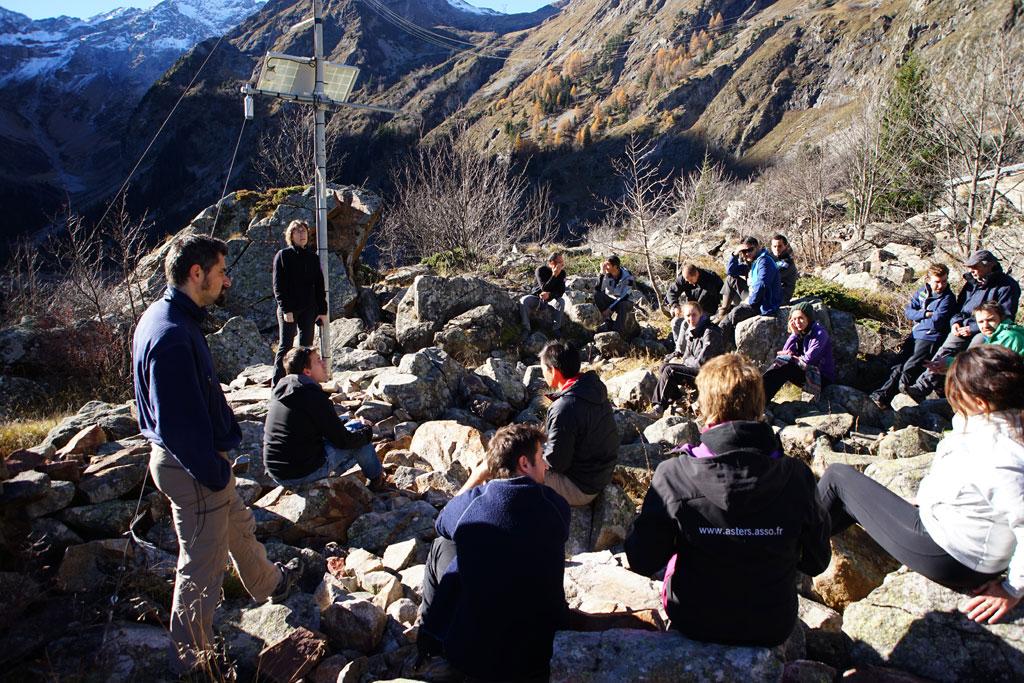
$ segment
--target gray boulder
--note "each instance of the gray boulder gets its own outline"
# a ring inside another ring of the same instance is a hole
[[[757,316],[741,322],[735,328],[735,343],[737,352],[741,353],[760,366],[768,365],[776,356],[777,351],[781,349],[787,336],[786,324],[788,313],[780,310],[775,316]]]
[[[429,348],[404,356],[396,369],[386,371],[374,378],[367,390],[367,394],[371,398],[385,401],[405,410],[412,419],[420,421],[436,419],[450,406],[459,386],[464,369],[440,348]]]
[[[506,360],[497,358],[489,358],[473,372],[475,374],[490,381],[500,391],[500,397],[507,401],[514,406],[520,406],[525,402],[527,395],[527,388],[524,384],[523,375],[514,364]]]
[[[352,348],[356,347],[360,340],[360,336],[365,332],[365,326],[362,320],[358,318],[339,318],[330,322],[330,331],[332,355],[336,353],[343,348]]]
[[[363,371],[392,366],[389,359],[375,351],[342,347],[338,347],[332,353],[332,373],[355,371]]]
[[[935,453],[926,453],[921,455],[890,460],[878,461],[867,466],[864,471],[865,475],[880,483],[888,489],[910,501],[915,501],[921,480],[928,474],[934,457]]]
[[[909,426],[904,428],[892,431],[884,435],[878,444],[878,457],[886,459],[908,458],[921,455],[925,453],[934,452],[940,440],[939,436],[915,426]]]
[[[604,358],[608,358],[621,357],[626,355],[628,348],[626,342],[618,332],[610,331],[612,332],[602,332],[594,335],[594,344],[600,354]]]
[[[431,343],[434,334],[453,318],[472,309],[490,304],[498,315],[508,320],[513,320],[515,306],[508,294],[498,287],[482,279],[466,276],[447,278],[430,275],[422,275],[417,277],[398,304],[395,326],[399,343],[408,351],[414,351]]]
[[[656,379],[650,371],[640,368],[617,376],[605,381],[609,397],[613,403],[621,407],[640,407],[649,403],[657,383]]]
[[[441,330],[435,333],[433,340],[434,345],[440,347],[448,354],[467,364],[474,364],[482,361],[493,350],[499,347],[506,323],[493,304],[476,307],[451,319]]]
[[[362,515],[353,522],[348,531],[348,545],[353,548],[362,548],[381,555],[389,545],[411,539],[430,541],[435,537],[434,524],[438,511],[427,502],[420,500],[405,505],[389,512],[373,512]]]
[[[223,384],[228,384],[243,370],[248,367],[272,362],[273,357],[269,346],[260,334],[258,327],[252,320],[238,315],[229,319],[219,331],[206,337],[219,379]]]
[[[100,425],[110,440],[119,440],[139,433],[139,427],[129,404],[112,404],[99,401],[90,401],[81,407],[77,413],[66,418],[49,432],[41,445],[41,447],[58,449],[64,446],[80,431],[94,424]]]
[[[673,447],[685,443],[695,444],[699,443],[699,428],[696,422],[692,419],[681,416],[665,415],[642,431],[645,438],[650,444],[660,444]]]
[[[735,647],[692,641],[675,631],[655,632],[624,629],[614,629],[609,631],[590,633],[560,631],[555,635],[550,680],[554,683],[613,683],[641,679],[647,683],[673,683],[715,681],[720,683],[758,681],[781,681],[784,663],[774,650],[767,648]]]
[[[936,681],[1004,681],[1024,679],[1024,606],[1018,606],[999,623],[982,625],[968,619],[959,611],[971,596],[949,590],[913,572],[902,571],[888,577],[885,582],[860,601],[849,606],[843,615],[843,631],[853,639],[852,660],[857,664],[873,665],[884,664]]]
[[[359,349],[372,350],[385,356],[389,356],[394,353],[398,345],[396,337],[397,333],[393,325],[385,323],[380,325],[374,330],[368,334],[366,338],[358,346]]]
[[[370,510],[372,495],[354,475],[322,479],[290,491],[279,486],[254,503],[253,508],[258,528],[262,533],[276,535],[288,542],[296,542],[310,537],[340,540],[344,540],[351,525],[358,517]]]

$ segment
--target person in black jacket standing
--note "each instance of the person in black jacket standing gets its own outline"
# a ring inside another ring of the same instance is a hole
[[[669,308],[678,303],[684,303],[688,301],[695,301],[700,304],[702,310],[711,314],[719,308],[721,300],[721,292],[724,286],[722,278],[712,271],[700,268],[692,263],[686,263],[681,268],[678,276],[666,294],[666,302]]]
[[[759,369],[742,356],[731,352],[706,362],[698,376],[699,406],[707,424],[700,445],[678,448],[679,456],[660,464],[624,548],[632,570],[647,577],[665,568],[665,606],[673,627],[692,639],[734,645],[776,646],[787,640],[797,623],[796,571],[812,576],[823,572],[830,562],[829,519],[819,500],[812,471],[802,462],[784,455],[779,439],[763,420],[765,396]]]
[[[264,431],[264,462],[269,475],[286,488],[293,488],[344,471],[354,463],[358,463],[369,482],[371,490],[378,490],[383,484],[382,466],[371,443],[372,428],[361,420],[341,421],[321,383],[328,380],[326,364],[314,348],[296,346],[285,355],[284,364],[288,374],[273,388]]]
[[[550,468],[544,483],[556,491],[574,507],[589,505],[610,481],[616,463],[620,438],[605,385],[594,371],[580,373],[580,356],[576,349],[561,341],[547,343],[541,352],[540,361],[544,378],[556,392],[547,396],[553,401],[546,415],[547,440],[543,456]]]
[[[535,278],[536,286],[529,295],[522,297],[520,301],[520,311],[522,326],[525,334],[531,331],[530,317],[531,313],[543,306],[551,307],[554,311],[552,327],[552,331],[558,334],[563,318],[565,285],[566,274],[564,270],[565,262],[563,252],[555,251],[550,254],[546,264],[538,267],[535,272]]]
[[[283,364],[284,356],[292,346],[298,331],[300,346],[310,346],[313,342],[313,332],[315,323],[326,324],[327,305],[325,285],[318,257],[313,251],[306,248],[309,238],[308,223],[294,219],[286,229],[284,235],[288,247],[277,252],[274,259],[272,272],[273,290],[278,307],[279,338],[272,387],[286,374]]]

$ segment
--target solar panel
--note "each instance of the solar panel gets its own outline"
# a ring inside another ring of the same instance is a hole
[[[274,53],[267,53],[256,88],[267,94],[312,97],[315,85],[315,67],[312,59]],[[351,93],[360,69],[347,65],[324,62],[324,96],[330,100],[337,102],[345,102]]]

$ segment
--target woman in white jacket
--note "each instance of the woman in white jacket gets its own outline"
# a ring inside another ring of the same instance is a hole
[[[834,536],[855,523],[860,524],[887,552],[913,570],[938,583],[957,590],[969,590],[975,595],[963,609],[976,622],[997,622],[1024,597],[1024,390],[1024,357],[997,345],[984,345],[958,355],[946,378],[946,395],[955,412],[952,431],[940,443],[928,475],[921,481],[915,506],[847,465],[831,465],[820,479],[818,491],[831,517],[831,531]]]

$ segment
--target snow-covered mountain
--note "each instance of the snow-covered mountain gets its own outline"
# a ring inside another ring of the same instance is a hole
[[[266,0],[165,0],[150,9],[120,8],[86,19],[65,16],[36,20],[0,7],[0,148],[5,152],[0,160],[0,210],[13,218],[13,224],[39,225],[42,212],[54,214],[53,204],[70,203],[74,209],[93,200],[121,182],[116,170],[127,119],[147,89],[180,57],[203,40],[224,34],[256,12]]]
[[[474,14],[494,16],[504,14],[489,8],[484,8],[478,7],[462,0],[447,0],[448,4],[457,9],[466,12]]]

